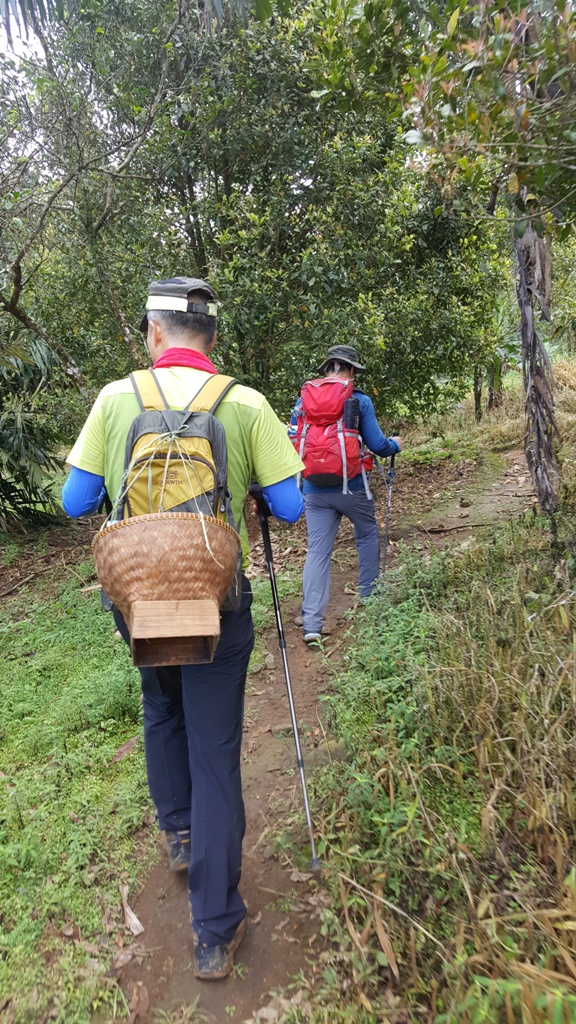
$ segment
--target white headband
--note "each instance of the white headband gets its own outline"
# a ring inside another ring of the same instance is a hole
[[[180,298],[176,297],[159,295],[147,297],[146,310],[168,311],[175,312],[179,311],[184,312],[188,312],[188,301],[185,297]],[[206,305],[208,309],[208,315],[216,318],[218,309],[217,304],[208,302]]]

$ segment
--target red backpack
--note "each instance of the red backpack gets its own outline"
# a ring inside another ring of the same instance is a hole
[[[358,429],[344,426],[345,403],[353,396],[353,381],[334,377],[308,380],[301,389],[302,408],[298,415],[298,423],[295,435],[290,438],[305,465],[303,476],[312,484],[320,487],[342,485],[344,493],[348,493],[348,480],[362,472],[361,441]]]

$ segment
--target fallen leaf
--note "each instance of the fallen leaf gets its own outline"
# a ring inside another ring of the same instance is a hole
[[[348,910],[348,897],[349,891],[345,887],[342,878],[339,878],[339,884],[342,906],[348,931],[354,943],[362,954],[364,952],[364,948],[361,943],[360,937],[351,920]]]
[[[398,983],[400,980],[399,969],[393,949],[391,941],[381,919],[377,902],[375,899],[373,903],[373,908],[376,931],[383,951],[387,959],[391,970]]]
[[[361,1002],[364,1007],[369,1013],[373,1013],[373,1008],[370,1002],[361,990],[358,995]]]
[[[277,1009],[271,1006],[261,1008],[257,1012],[256,1017],[258,1021],[264,1021],[274,1023],[279,1021],[279,1013]]]
[[[134,1024],[138,1016],[143,1016],[148,1012],[150,1004],[149,996],[147,988],[142,982],[138,982],[133,988],[132,995],[129,1005],[129,1009],[130,1013],[128,1019],[127,1024]]]
[[[75,946],[80,947],[88,953],[94,956],[98,956],[101,952],[100,948],[96,945],[86,940],[75,940]]]
[[[121,883],[119,887],[122,901],[122,905],[124,913],[125,924],[132,934],[136,936],[141,934],[144,932],[144,928],[136,915],[129,906],[127,901],[128,887],[126,883]]]
[[[115,752],[112,758],[112,763],[118,762],[128,755],[133,752],[136,740],[136,737],[132,737],[118,748]]]
[[[265,726],[255,730],[251,735],[251,738],[254,739],[264,734],[272,731],[271,723]]]
[[[131,949],[123,949],[118,951],[113,960],[113,966],[115,970],[120,970],[133,960],[134,954]]]
[[[106,932],[110,934],[116,930],[117,924],[109,907],[105,907],[103,913],[103,921]]]

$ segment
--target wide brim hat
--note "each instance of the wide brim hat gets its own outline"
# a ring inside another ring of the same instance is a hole
[[[217,318],[219,302],[215,291],[209,283],[201,279],[185,277],[175,277],[175,278],[150,282],[146,307],[146,311],[153,310],[172,312],[200,313]],[[206,295],[206,304],[190,301],[189,295],[199,293]],[[148,331],[148,315],[144,312],[139,328],[144,334]]]
[[[328,350],[326,357],[321,365],[318,369],[319,374],[324,372],[329,363],[336,361],[350,365],[359,371],[365,371],[366,369],[359,361],[357,350],[354,347],[345,345],[335,345]]]

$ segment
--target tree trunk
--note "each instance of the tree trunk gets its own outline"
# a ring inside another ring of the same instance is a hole
[[[487,406],[488,411],[501,406],[503,401],[503,360],[495,357],[489,369],[489,376],[488,380],[489,388],[489,394]]]
[[[480,423],[482,416],[482,407],[481,403],[483,386],[483,367],[476,366],[474,370],[473,390],[474,395],[475,420]]]
[[[521,319],[522,365],[525,394],[526,423],[524,445],[528,466],[541,509],[550,514],[557,508],[560,477],[554,444],[561,439],[554,415],[554,400],[552,388],[552,371],[546,350],[535,328],[534,313],[534,296],[539,301],[543,315],[547,317],[547,258],[549,249],[530,224],[522,238],[515,238],[517,265],[517,296]]]

